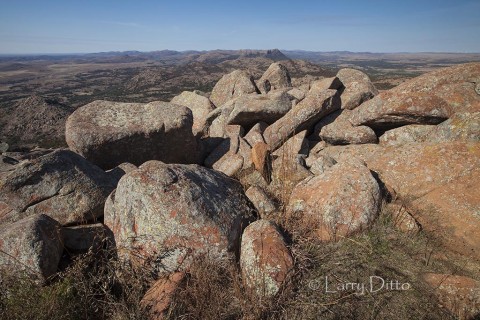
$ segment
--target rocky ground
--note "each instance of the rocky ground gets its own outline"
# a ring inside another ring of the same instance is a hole
[[[275,61],[260,77],[238,69],[222,76],[209,94],[198,91],[184,92],[167,102],[142,103],[95,101],[74,110],[65,122],[66,149],[38,149],[22,152],[9,152],[6,144],[0,145],[0,269],[0,312],[3,318],[226,319],[474,319],[480,315],[480,199],[477,192],[480,175],[480,63],[467,63],[427,73],[381,93],[363,71],[346,68],[327,78],[292,81],[288,66]]]

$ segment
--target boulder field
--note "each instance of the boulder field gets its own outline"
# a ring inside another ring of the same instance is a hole
[[[63,250],[84,251],[94,246],[101,249],[98,238],[110,237],[119,259],[153,268],[163,276],[141,302],[152,305],[162,314],[168,307],[170,294],[187,275],[194,259],[203,256],[216,260],[236,260],[246,288],[259,297],[275,297],[296,265],[287,234],[300,232],[313,241],[334,242],[368,230],[381,213],[383,205],[399,206],[409,218],[409,224],[436,240],[444,251],[459,254],[473,263],[480,263],[480,91],[480,63],[463,64],[438,70],[407,81],[392,89],[379,92],[366,74],[359,70],[341,69],[336,76],[313,81],[295,89],[286,66],[276,62],[257,80],[245,70],[236,70],[222,77],[210,93],[184,92],[170,102],[130,103],[95,101],[76,110],[67,120],[65,135],[69,149],[33,151],[27,156],[3,150],[0,161],[0,268],[23,270],[44,283],[57,272]],[[468,297],[479,286],[478,281],[457,276],[438,286],[442,274],[424,275],[425,283],[436,287],[436,293],[448,308],[459,311],[457,304],[468,298],[456,298],[447,295],[453,291]],[[296,219],[290,230],[278,224],[284,215]],[[469,315],[480,312],[477,296],[474,309],[467,309]]]

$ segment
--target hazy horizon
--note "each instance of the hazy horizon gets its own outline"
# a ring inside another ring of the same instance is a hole
[[[187,51],[235,50],[260,48],[269,49],[278,48],[284,51],[334,52],[339,51],[385,53],[480,53],[480,2],[473,0],[437,0],[389,2],[378,0],[357,1],[349,0],[333,3],[329,1],[304,1],[297,3],[282,0],[257,2],[249,0],[234,3],[216,0],[205,2],[188,0],[176,1],[151,1],[121,2],[109,0],[100,2],[91,0],[73,3],[56,0],[41,1],[27,0],[1,4],[0,21],[0,54],[7,55],[34,54],[74,54],[133,51],[147,52],[164,50]]]

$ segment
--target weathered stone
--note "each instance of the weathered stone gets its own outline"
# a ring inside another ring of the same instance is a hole
[[[244,167],[244,158],[239,154],[229,152],[223,156],[217,162],[213,164],[212,169],[221,172],[230,177],[234,176],[237,173]]]
[[[249,288],[259,297],[272,297],[276,295],[284,282],[293,268],[293,259],[286,245],[283,237],[274,224],[266,220],[259,220],[250,224],[245,230],[242,237],[240,264],[243,278],[246,285]]]
[[[209,98],[198,94],[194,92],[184,91],[179,95],[174,97],[171,101],[171,103],[183,106],[188,108],[192,111],[193,117],[193,123],[192,130],[194,135],[195,135],[202,131],[205,125],[206,119],[209,113],[215,109]]]
[[[134,170],[138,169],[138,167],[130,163],[122,163],[112,169],[107,171],[107,173],[113,180],[118,182],[123,175]]]
[[[421,197],[409,203],[407,195],[406,206],[413,216],[422,226],[424,230],[440,240],[442,244],[451,250],[480,261],[480,218],[479,214],[480,202],[480,197],[478,193],[480,186],[480,165],[477,169],[468,175],[459,177],[452,181],[438,187]],[[404,196],[401,192],[396,194]]]
[[[63,251],[61,231],[59,223],[45,215],[41,214],[39,215],[33,215],[11,224],[5,224],[0,227],[0,268],[7,270],[12,273],[22,271],[28,273],[41,282],[44,282],[56,272]]]
[[[70,224],[76,224],[97,219],[103,215],[103,205],[108,195],[115,187],[116,181],[98,167],[90,163],[80,156],[68,150],[58,150],[54,152],[16,166],[0,184],[0,221],[16,221],[28,216],[36,214],[45,214],[55,219],[63,225]]]
[[[310,168],[310,170],[313,174],[318,175],[322,174],[328,169],[335,165],[337,162],[336,160],[328,156],[321,155],[316,158],[317,159],[313,163]]]
[[[480,63],[468,63],[434,71],[405,82],[394,88],[383,92],[354,110],[351,119],[352,125],[366,125],[373,128],[388,129],[408,124],[438,124],[458,112],[475,112],[480,111],[480,96],[475,92],[474,88],[480,77]]]
[[[105,222],[113,232],[118,250],[119,256],[136,261],[138,256],[155,262],[156,267],[171,272],[178,270],[185,270],[189,268],[192,256],[207,255],[213,259],[222,259],[228,257],[228,252],[238,250],[240,235],[245,224],[251,217],[251,209],[249,200],[244,194],[242,186],[235,180],[215,171],[196,165],[165,164],[158,161],[150,161],[121,178],[115,193],[107,202],[105,209]]]
[[[275,62],[270,65],[269,67],[259,80],[256,82],[257,86],[261,93],[268,93],[269,91],[284,88],[288,88],[292,86],[290,75],[287,68],[283,65],[279,63]]]
[[[251,156],[254,167],[265,179],[268,182],[270,182],[271,168],[271,154],[269,146],[265,143],[259,142],[254,145],[251,152]]]
[[[480,258],[480,218],[477,211],[480,206],[480,198],[477,191],[480,183],[480,143],[452,142],[431,144],[427,143],[417,143],[400,146],[380,148],[377,152],[370,152],[366,160],[370,169],[378,173],[381,180],[403,203],[411,214],[422,226],[424,230],[434,236],[445,246],[451,250],[478,259]]]
[[[255,124],[245,136],[244,138],[249,144],[249,145],[253,147],[256,143],[260,142],[265,143],[264,139],[262,133],[263,135],[264,130],[268,127],[268,124],[264,122],[258,122],[260,123]]]
[[[103,241],[107,238],[107,231],[105,226],[101,223],[96,224],[88,225],[81,225],[69,227],[62,227],[62,233],[64,241],[64,245],[68,250],[76,252],[82,252],[90,250],[97,251],[102,248]]]
[[[409,143],[418,142],[423,142],[427,140],[426,136],[427,137],[431,131],[435,129],[435,126],[429,125],[408,125],[386,131],[379,139],[379,144],[387,146],[397,146]]]
[[[258,92],[258,90],[255,84],[253,77],[244,71],[236,70],[231,73],[223,76],[216,84],[211,92],[210,99],[216,107],[221,107],[226,102],[231,99],[242,95],[247,94]]]
[[[456,113],[449,119],[436,126],[426,137],[425,140],[431,142],[461,141],[480,142],[480,112],[476,112],[472,113]]]
[[[227,124],[236,124],[241,125],[247,128],[252,126],[258,122],[262,121],[271,124],[286,114],[291,108],[291,103],[287,94],[281,92],[274,94],[262,95],[254,94],[241,96],[235,100],[233,109],[228,118]]]
[[[175,272],[156,281],[152,286],[145,294],[140,303],[141,305],[146,311],[150,319],[160,320],[165,318],[172,301],[173,296],[185,278],[185,273],[181,272]]]
[[[288,96],[289,94],[293,99],[290,100],[296,99],[297,103],[303,100],[305,97],[306,96],[304,92],[301,90],[297,88],[292,88],[287,92]]]
[[[286,202],[290,195],[291,190],[300,182],[313,175],[306,167],[303,155],[298,155],[285,157],[275,159],[272,163],[272,181],[269,187],[269,191]]]
[[[306,139],[307,131],[305,130],[300,132],[289,139],[285,142],[282,146],[272,153],[275,160],[280,158],[284,160],[297,158],[299,155],[305,158],[308,156],[309,144],[308,140]]]
[[[274,203],[268,196],[263,189],[257,186],[252,186],[246,190],[246,195],[255,207],[260,215],[261,218],[264,218],[272,213],[276,211],[276,207]]]
[[[434,294],[440,302],[440,306],[447,310],[457,319],[462,320],[477,319],[480,314],[480,282],[474,279],[468,277],[456,275],[427,273],[423,275],[423,279],[431,288]]]
[[[340,70],[337,74],[338,79],[340,80],[345,88],[341,95],[342,109],[347,109],[352,110],[354,109],[364,102],[372,98],[378,94],[378,90],[377,90],[366,74],[361,71],[349,68],[345,68]]]
[[[343,85],[341,81],[336,77],[333,77],[329,78],[324,78],[320,80],[313,81],[311,84],[310,89],[311,90],[313,89],[314,91],[319,92],[324,91],[330,89],[336,90],[344,88],[343,87]]]
[[[311,130],[315,123],[319,121],[323,117],[340,108],[340,101],[338,91],[330,89],[321,91],[316,91],[313,87],[303,101],[290,110],[287,114],[268,127],[263,134],[265,140],[272,150],[275,150],[282,145],[284,141],[285,141],[296,133],[305,130]]]
[[[12,171],[16,168],[14,167],[19,164],[19,161],[16,159],[8,156],[0,155],[0,180],[1,180],[5,177]]]
[[[241,138],[239,138],[239,147],[238,152],[237,154],[241,156],[243,159],[243,164],[242,169],[247,169],[253,166],[253,162],[251,157],[251,153],[252,149],[245,139]]]
[[[309,229],[311,233],[323,241],[336,241],[368,227],[378,214],[381,197],[380,189],[377,182],[367,167],[357,160],[352,160],[347,162],[339,162],[321,175],[306,179],[300,183],[293,189],[288,205],[287,212],[299,216],[299,223]]]
[[[372,129],[366,126],[361,126],[353,127],[349,120],[351,111],[345,109],[338,112],[333,113],[323,119],[316,125],[315,130],[316,132],[320,127],[319,137],[328,143],[337,145],[348,144],[356,144],[377,143],[378,141],[376,134]]]
[[[198,163],[198,150],[195,137],[192,132],[193,117],[190,109],[164,102],[152,102],[147,104],[133,103],[123,103],[103,101],[95,101],[78,109],[67,119],[66,130],[66,139],[70,149],[80,154],[90,161],[105,169],[110,169],[123,162],[128,162],[139,165],[148,160],[160,160],[167,163]]]
[[[4,142],[0,142],[0,154],[8,151],[9,147],[9,145],[8,144]]]

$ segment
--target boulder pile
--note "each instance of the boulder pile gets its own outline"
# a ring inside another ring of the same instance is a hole
[[[318,241],[334,242],[369,229],[385,203],[402,208],[410,223],[430,234],[446,249],[480,262],[480,137],[480,63],[469,63],[438,70],[407,81],[390,90],[379,92],[366,74],[359,70],[341,68],[336,77],[313,81],[307,86],[294,88],[288,71],[281,63],[273,63],[258,81],[245,71],[237,70],[220,78],[210,95],[197,92],[184,92],[169,102],[131,103],[96,101],[77,109],[66,121],[66,140],[70,150],[55,150],[24,159],[5,151],[0,158],[0,268],[14,268],[29,272],[43,282],[56,273],[63,249],[84,251],[98,244],[98,238],[110,236],[119,258],[136,264],[149,263],[163,276],[162,293],[166,283],[177,283],[184,278],[196,256],[206,256],[215,260],[237,259],[245,285],[260,297],[274,297],[287,282],[295,265],[288,238],[277,223],[284,214],[296,219],[296,226],[307,236]],[[465,282],[460,279],[443,284],[441,291]],[[466,290],[479,283],[468,282],[468,286],[450,290]],[[436,276],[427,276],[428,284],[437,281]]]

